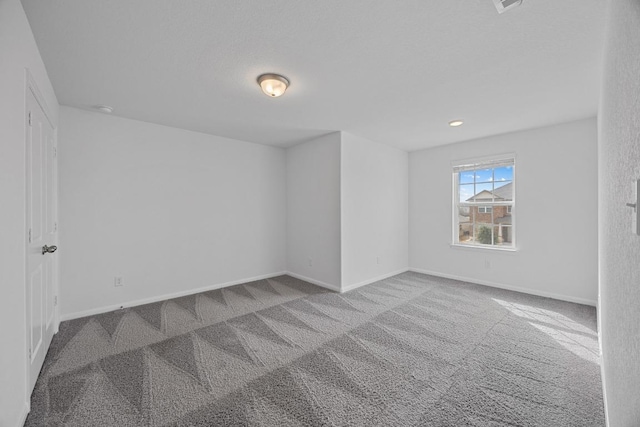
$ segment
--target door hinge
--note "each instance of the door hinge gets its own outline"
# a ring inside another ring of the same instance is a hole
[[[58,231],[58,224],[59,223],[55,222],[54,223],[53,231],[56,232]]]
[[[29,111],[28,116],[28,123],[30,127],[32,124],[32,115],[31,111]]]
[[[32,350],[33,349],[29,348],[28,355],[29,361],[31,360],[32,354]]]
[[[57,306],[58,304],[58,297],[56,296],[54,296],[54,306]]]
[[[54,158],[57,157],[57,147],[54,146],[53,149],[53,156]]]
[[[31,227],[28,231],[28,243],[31,243],[32,241],[32,231]]]

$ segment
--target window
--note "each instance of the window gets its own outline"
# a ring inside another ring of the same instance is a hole
[[[502,156],[496,158],[454,163],[453,168],[453,185],[454,214],[453,244],[466,246],[502,249],[515,249],[515,221],[513,206],[515,206],[515,160],[513,156]]]

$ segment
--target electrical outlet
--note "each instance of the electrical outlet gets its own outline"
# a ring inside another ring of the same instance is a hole
[[[116,276],[114,279],[114,287],[120,287],[124,285],[123,279],[124,278],[120,276]]]
[[[491,264],[490,260],[486,259],[485,260],[485,269],[489,269],[491,268]]]
[[[376,257],[376,260],[377,264],[380,264],[380,257]]]
[[[308,264],[311,268],[313,265],[313,263],[312,258],[308,258]]]

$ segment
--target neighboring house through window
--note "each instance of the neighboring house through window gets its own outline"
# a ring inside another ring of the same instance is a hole
[[[515,176],[515,158],[511,155],[473,161],[457,162],[453,164],[453,185],[454,215],[453,244],[458,245],[493,248],[498,249],[515,249],[515,220],[514,216],[515,194],[514,190]]]

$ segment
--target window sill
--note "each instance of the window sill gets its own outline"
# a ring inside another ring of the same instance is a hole
[[[450,244],[450,248],[456,249],[476,251],[504,252],[505,253],[514,253],[518,251],[517,247],[510,248],[506,248],[487,246],[466,245],[462,244]]]

